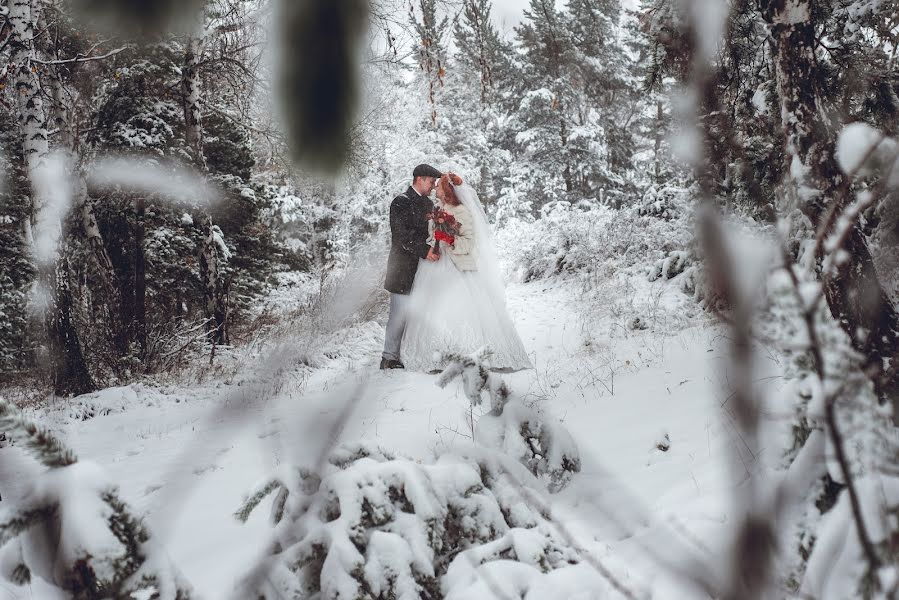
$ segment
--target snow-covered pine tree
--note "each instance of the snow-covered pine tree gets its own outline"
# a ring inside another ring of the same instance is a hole
[[[566,28],[572,40],[573,56],[570,65],[579,99],[577,123],[581,129],[597,129],[596,139],[601,147],[595,150],[598,160],[587,157],[580,176],[582,192],[586,197],[599,197],[608,203],[620,206],[626,196],[633,192],[633,155],[635,151],[634,124],[643,106],[630,75],[634,59],[622,50],[623,42],[621,8],[619,0],[569,0],[565,17]]]
[[[620,204],[622,193],[630,188],[632,157],[635,148],[630,126],[640,107],[627,79],[627,59],[616,48],[618,43],[620,8],[617,2],[571,2],[565,11],[548,1],[532,0],[523,23],[515,31],[520,51],[520,76],[516,82],[518,103],[509,126],[517,131],[515,138],[519,149],[519,157],[512,169],[510,181],[518,193],[535,201],[535,208],[557,200],[575,202],[587,199]]]
[[[488,347],[467,356],[452,354],[443,355],[442,361],[446,366],[437,381],[437,386],[444,387],[457,378],[461,379],[463,389],[473,407],[481,404],[485,393],[490,399],[490,412],[479,418],[473,432],[475,441],[486,448],[493,449],[516,459],[530,471],[533,476],[544,482],[550,492],[558,492],[570,482],[571,477],[581,469],[580,455],[572,437],[564,427],[525,405],[513,397],[511,389],[498,374],[492,373],[486,363],[491,353]]]
[[[427,100],[430,106],[430,128],[435,128],[437,124],[438,112],[438,107],[441,103],[448,56],[443,38],[448,30],[449,20],[447,16],[439,17],[437,0],[418,0],[417,4],[411,1],[409,7],[410,12],[409,17],[411,25],[415,33],[416,55],[417,63],[427,88]]]
[[[541,486],[521,464],[493,452],[473,447],[458,454],[446,454],[431,463],[409,460],[372,446],[346,445],[334,451],[320,476],[303,467],[286,467],[263,481],[234,515],[244,522],[268,495],[273,495],[270,517],[275,530],[271,554],[257,564],[235,590],[235,598],[317,597],[330,600],[346,598],[395,598],[405,600],[472,597],[482,581],[505,569],[515,569],[514,582],[504,576],[496,579],[502,590],[508,585],[534,592],[526,598],[564,598],[570,590],[554,586],[576,571],[583,577],[590,569],[581,563],[583,555],[560,535],[546,511]],[[588,574],[578,584],[602,592],[609,587],[596,573]]]
[[[638,105],[633,120],[633,135],[637,149],[633,158],[636,183],[642,187],[662,188],[682,172],[682,167],[675,162],[670,143],[673,132],[674,118],[672,111],[672,98],[674,78],[652,69],[656,68],[659,43],[648,35],[644,25],[644,16],[651,7],[649,0],[642,0],[637,11],[627,10],[624,29],[624,44],[631,56],[630,67],[627,77],[628,88],[638,99]]]
[[[505,130],[505,100],[511,76],[511,45],[500,36],[491,19],[492,4],[491,0],[466,0],[453,28],[456,49],[447,71],[444,111],[446,117],[439,122],[449,155],[468,157],[470,183],[474,184],[486,209],[492,212],[512,160],[509,132]]]
[[[519,183],[519,193],[534,199],[536,209],[547,203],[560,200],[574,200],[578,193],[577,168],[591,159],[590,150],[598,132],[594,129],[580,131],[573,139],[573,133],[577,125],[577,99],[568,68],[572,62],[574,51],[562,13],[551,0],[532,0],[524,14],[525,20],[516,30],[516,39],[521,52],[521,71],[517,89],[519,101],[510,126],[517,130],[515,139],[521,150],[511,177]]]
[[[42,469],[35,472],[26,490],[14,507],[5,502],[0,517],[0,574],[16,585],[26,585],[35,575],[76,599],[111,598],[118,600],[141,597],[163,600],[188,600],[191,591],[162,552],[155,546],[146,527],[121,498],[116,488],[97,465],[78,461],[73,453],[50,433],[26,419],[12,404],[0,398],[0,429],[13,444],[20,447],[37,461]]]
[[[826,85],[826,70],[814,60],[818,13],[807,3],[800,3],[795,14],[774,3],[764,3],[758,8],[774,32],[774,55],[776,77],[785,142],[784,171],[790,174],[787,190],[788,196],[809,220],[819,236],[833,235],[838,216],[857,200],[856,191],[847,187],[846,177],[855,173],[841,173],[835,154],[836,133],[827,115],[821,113]],[[826,298],[832,312],[842,323],[855,348],[865,356],[865,367],[874,373],[872,379],[883,402],[893,405],[894,421],[899,422],[899,370],[884,369],[883,365],[899,359],[899,312],[883,290],[862,224],[855,222],[839,233],[842,237],[840,246],[848,255],[848,259],[832,265],[834,272],[823,271]],[[816,259],[821,264],[827,251],[824,244],[817,244]],[[866,298],[862,303],[857,300],[860,294]]]

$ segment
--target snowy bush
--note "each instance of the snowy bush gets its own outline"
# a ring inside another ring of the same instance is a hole
[[[485,348],[469,356],[454,354],[444,354],[440,362],[446,366],[437,380],[437,386],[444,387],[457,377],[461,377],[464,392],[473,406],[481,405],[482,396],[485,392],[490,399],[491,415],[500,415],[511,394],[511,390],[497,374],[491,372],[484,363],[490,356],[490,350]]]
[[[895,479],[890,473],[899,451],[895,431],[890,422],[889,408],[879,405],[871,383],[861,369],[861,357],[852,347],[848,337],[821,300],[808,309],[807,303],[819,297],[820,283],[810,274],[794,265],[795,283],[784,268],[769,275],[762,306],[754,324],[759,335],[780,359],[786,384],[775,399],[774,411],[792,416],[770,434],[782,449],[781,470],[790,470],[815,437],[824,437],[828,458],[812,486],[805,490],[788,528],[783,531],[783,577],[788,587],[804,596],[825,598],[872,597],[874,579],[882,575],[867,572],[849,503],[846,478],[836,459],[825,413],[827,403],[833,403],[836,424],[841,432],[850,474],[855,480],[867,527],[885,563],[894,563],[896,559],[885,540],[896,531],[896,518],[876,511],[878,505],[895,506],[898,500]],[[826,377],[822,382],[819,376],[804,314],[809,309]]]
[[[488,564],[505,563],[508,570],[516,560],[528,577],[515,585],[533,585],[548,573],[580,562],[581,555],[558,537],[546,516],[529,504],[528,498],[539,497],[539,484],[517,463],[493,457],[476,448],[463,455],[444,455],[429,465],[395,456],[377,448],[347,445],[334,452],[320,480],[305,470],[283,471],[261,485],[237,513],[244,520],[265,494],[276,493],[272,511],[275,528],[271,554],[245,578],[235,597],[246,598],[310,597],[326,599],[385,598],[405,599],[467,597],[461,592],[472,585],[472,573]]]
[[[688,251],[678,250],[671,251],[663,258],[656,261],[648,277],[649,281],[655,281],[659,279],[668,280],[684,272],[687,266],[691,264],[692,258]]]
[[[652,185],[645,192],[637,209],[637,214],[641,216],[653,217],[669,221],[677,218],[681,216],[683,212],[683,207],[678,205],[678,200],[683,195],[684,188],[668,186],[660,186]]]
[[[561,275],[584,274],[595,274],[639,264],[654,263],[673,251],[682,251],[690,246],[693,231],[686,205],[688,197],[687,192],[682,192],[678,199],[682,208],[676,213],[680,217],[667,219],[649,214],[641,214],[640,208],[625,208],[618,210],[600,206],[584,205],[573,206],[566,202],[555,202],[544,207],[540,218],[532,223],[512,218],[497,235],[497,242],[502,254],[521,279],[525,281]]]
[[[501,415],[495,416],[487,414],[479,419],[475,431],[475,441],[488,448],[495,448],[517,459],[536,477],[545,483],[550,492],[557,492],[567,486],[573,474],[580,471],[581,463],[578,451],[573,439],[565,428],[543,417],[519,402],[514,401],[506,404]]]
[[[0,427],[14,443],[32,455],[45,469],[34,476],[17,506],[5,508],[0,515],[0,573],[15,585],[26,585],[34,575],[79,599],[108,598],[151,598],[163,600],[186,600],[191,594],[166,558],[154,547],[148,531],[120,497],[116,488],[95,464],[78,461],[72,452],[47,432],[28,421],[10,404],[0,398]]]
[[[882,558],[884,565],[879,573],[868,573],[864,562],[860,559],[864,554],[860,544],[853,513],[847,492],[841,493],[834,507],[822,517],[817,528],[799,594],[803,597],[826,598],[864,598],[887,597],[878,595],[878,591],[894,589],[899,581],[899,555],[895,546],[896,524],[899,513],[899,478],[893,475],[875,475],[857,479],[861,506],[861,513],[872,538],[872,542]]]
[[[480,404],[485,393],[490,397],[491,411],[479,419],[474,432],[474,441],[486,448],[495,449],[516,459],[536,477],[545,483],[550,492],[557,492],[568,484],[573,474],[580,471],[581,463],[578,451],[573,439],[565,428],[540,415],[534,410],[511,398],[511,389],[498,375],[489,371],[482,362],[489,357],[489,350],[482,350],[470,356],[444,355],[443,361],[447,366],[438,378],[437,385],[444,387],[457,377],[461,378],[464,391],[473,406]]]

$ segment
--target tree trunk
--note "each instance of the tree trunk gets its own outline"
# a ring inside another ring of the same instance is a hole
[[[107,337],[114,344],[118,356],[125,356],[128,350],[127,344],[121,343],[129,337],[122,334],[121,303],[121,295],[115,281],[116,277],[114,267],[107,251],[87,190],[87,186],[78,160],[77,137],[72,121],[68,98],[56,68],[50,74],[53,122],[57,130],[60,149],[68,155],[73,169],[73,204],[75,209],[79,211],[82,232],[91,251],[91,256],[100,284],[101,292],[99,296],[105,308],[105,324]]]
[[[66,185],[62,164],[51,167],[49,160],[49,147],[45,112],[40,87],[39,64],[34,61],[36,53],[34,37],[40,14],[40,0],[12,0],[9,6],[8,19],[11,30],[11,63],[15,78],[19,129],[22,136],[26,170],[31,187],[32,216],[26,228],[26,237],[32,248],[37,264],[37,295],[47,331],[55,390],[57,394],[81,394],[95,389],[71,318],[73,302],[68,282],[68,263],[60,255],[57,247],[62,237],[62,223],[58,213],[69,207],[51,206],[62,201],[53,197],[53,186]]]
[[[842,175],[834,157],[835,133],[825,115],[819,85],[821,80],[815,57],[816,40],[811,4],[808,0],[792,2],[761,0],[759,4],[763,16],[770,25],[775,49],[775,69],[786,143],[785,170],[793,175],[793,193],[801,209],[822,236],[833,225],[826,222],[832,209],[838,214],[855,199],[848,180]],[[892,404],[895,423],[899,423],[899,372],[894,368],[885,370],[884,365],[899,365],[899,316],[881,286],[864,233],[857,223],[851,230],[843,247],[849,254],[849,259],[838,267],[836,276],[826,277],[825,294],[831,312],[849,336],[855,349],[865,356],[864,368],[872,377],[881,400]],[[825,251],[821,244],[817,258],[820,266]]]
[[[80,213],[82,230],[91,252],[91,256],[100,284],[102,295],[102,301],[106,308],[107,332],[112,343],[116,345],[116,350],[119,356],[124,356],[127,352],[127,345],[123,345],[122,341],[129,336],[122,334],[122,302],[120,292],[116,282],[114,266],[106,249],[93,208],[93,204],[87,193],[86,187],[83,177],[79,176],[75,182],[75,204]]]
[[[43,275],[42,279],[52,286],[54,301],[45,314],[50,340],[50,350],[52,357],[54,391],[58,396],[78,395],[94,391],[96,387],[89,373],[79,339],[73,323],[72,314],[74,303],[69,284],[69,270],[68,261],[64,254]]]
[[[43,99],[40,93],[40,83],[37,70],[38,64],[32,61],[35,52],[33,38],[40,13],[33,0],[11,0],[9,8],[8,21],[11,28],[10,50],[11,62],[15,76],[16,95],[18,103],[18,121],[23,139],[26,167],[30,177],[46,158],[49,150],[43,104]],[[44,207],[38,205],[44,198],[33,198],[35,212]]]
[[[565,189],[567,193],[571,193],[573,189],[572,172],[571,173],[570,157],[566,151],[567,143],[567,130],[564,119],[561,102],[558,103],[558,108],[560,115],[560,128],[559,133],[561,145],[565,156],[564,161],[563,178],[565,185]]]
[[[181,83],[183,111],[184,115],[186,140],[191,149],[198,167],[205,171],[206,163],[203,151],[201,107],[201,85],[199,73],[199,63],[202,52],[202,38],[197,35],[190,35],[186,41]]]
[[[654,181],[657,186],[660,182],[661,164],[661,151],[662,139],[663,107],[661,100],[656,100],[656,122],[654,130]]]
[[[139,195],[134,202],[136,222],[134,240],[134,279],[133,283],[134,303],[133,321],[131,325],[132,333],[132,340],[138,344],[139,357],[143,360],[146,356],[147,344],[146,301],[146,281],[145,236],[145,199]]]
[[[221,235],[217,227],[213,225],[211,217],[207,216],[205,224],[207,231],[200,257],[200,265],[206,312],[209,323],[208,328],[211,341],[215,344],[229,344],[228,327],[229,306],[228,301],[228,287],[222,275],[222,264],[226,257],[222,255],[219,245]]]

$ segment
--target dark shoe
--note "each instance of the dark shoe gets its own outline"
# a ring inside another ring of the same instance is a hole
[[[382,358],[380,364],[380,370],[389,369],[405,369],[404,365],[400,361],[391,359]]]

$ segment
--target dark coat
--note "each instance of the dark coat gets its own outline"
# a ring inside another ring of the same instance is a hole
[[[430,199],[419,194],[410,186],[406,192],[393,199],[390,209],[391,247],[388,260],[386,278],[384,287],[391,293],[406,294],[410,292],[420,259],[426,258],[430,246],[426,243],[429,235],[427,214],[435,207]]]

